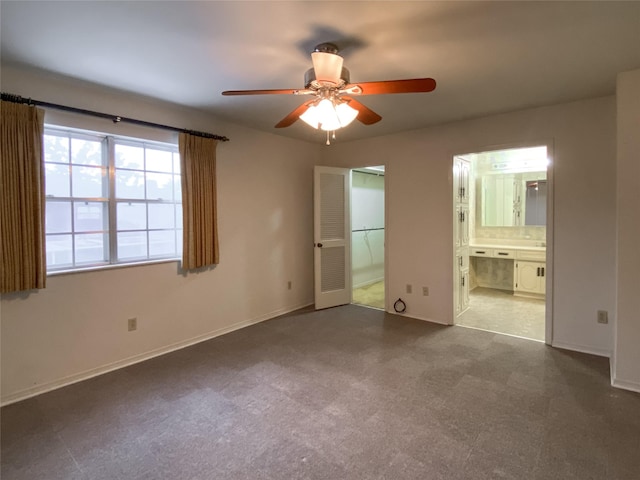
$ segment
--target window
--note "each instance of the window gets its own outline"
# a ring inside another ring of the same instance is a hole
[[[46,127],[44,139],[46,187],[46,239],[48,271],[71,270],[108,265],[178,258],[182,250],[182,219],[179,153],[176,145],[159,143]]]

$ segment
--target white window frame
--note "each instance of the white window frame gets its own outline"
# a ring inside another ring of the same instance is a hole
[[[65,137],[71,139],[76,138],[101,142],[103,163],[101,167],[106,178],[103,184],[103,197],[74,197],[70,186],[69,197],[46,195],[46,206],[55,201],[69,202],[71,206],[71,228],[69,232],[46,233],[47,238],[58,235],[72,235],[71,263],[57,266],[49,264],[47,254],[47,274],[54,274],[110,268],[122,266],[137,265],[180,260],[182,249],[182,234],[180,180],[178,146],[174,144],[129,137],[113,135],[45,124],[44,134]],[[78,232],[75,228],[75,206],[76,202],[87,202],[104,203],[106,217],[103,221],[103,230],[92,232]],[[76,257],[76,236],[83,233],[104,233],[105,260],[88,263],[79,262]],[[144,198],[116,198],[116,173],[117,169],[142,172],[144,176]],[[118,204],[135,203],[145,205],[146,220],[144,229],[125,229],[118,231]],[[146,236],[146,256],[120,259],[118,253],[118,233],[144,232]],[[117,144],[144,148],[145,160],[141,168],[128,169],[116,166],[115,148]],[[147,197],[147,174],[163,174],[172,176],[172,199],[151,199]],[[149,205],[165,204],[173,205],[173,228],[149,228]],[[170,231],[174,234],[175,249],[172,254],[150,255],[150,232]],[[172,172],[147,170],[146,153],[147,149],[168,151],[172,153]],[[45,165],[52,164],[64,165],[70,168],[69,183],[73,182],[72,169],[74,165],[70,157],[68,163],[50,162],[45,161]]]

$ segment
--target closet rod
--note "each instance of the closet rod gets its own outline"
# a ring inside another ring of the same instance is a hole
[[[384,230],[384,227],[380,227],[382,228],[372,228],[368,229],[366,228],[364,229],[352,230],[352,233],[359,232],[366,232],[371,231]]]
[[[160,129],[168,130],[181,133],[187,133],[195,136],[214,139],[225,142],[230,140],[226,136],[222,136],[204,132],[179,128],[166,125],[109,114],[52,103],[36,100],[29,98],[25,98],[18,95],[1,92],[1,100],[13,103],[20,103],[29,105],[38,106],[87,115],[111,120],[115,123],[124,122],[132,124]]]

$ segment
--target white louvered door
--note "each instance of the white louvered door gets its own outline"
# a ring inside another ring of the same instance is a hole
[[[350,226],[350,179],[351,173],[349,169],[316,166],[314,172],[314,260],[315,282],[315,309],[322,309],[350,303],[352,290],[351,283]]]

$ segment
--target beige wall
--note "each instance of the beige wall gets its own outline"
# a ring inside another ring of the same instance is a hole
[[[388,284],[391,302],[400,297],[407,302],[407,316],[448,324],[452,322],[453,243],[452,238],[452,157],[457,154],[486,150],[490,148],[552,140],[554,145],[554,237],[552,245],[555,260],[553,264],[554,298],[553,304],[554,328],[553,345],[609,356],[612,348],[612,325],[596,324],[596,310],[615,311],[615,212],[616,164],[615,97],[596,99],[493,116],[367,140],[341,144],[337,142],[323,153],[324,163],[340,166],[386,165]],[[430,296],[421,296],[421,286],[429,286]],[[413,294],[405,294],[405,284],[413,284]]]
[[[596,310],[608,310],[615,319],[616,183],[616,100],[609,97],[510,113],[367,140],[333,144],[330,148],[249,130],[223,122],[199,112],[81,84],[70,83],[7,67],[2,70],[2,90],[35,98],[227,135],[232,139],[218,148],[221,263],[215,270],[185,276],[177,275],[177,263],[172,263],[50,277],[47,289],[36,293],[7,295],[1,299],[2,399],[6,402],[113,368],[306,305],[313,301],[312,168],[314,164],[349,166],[386,165],[388,285],[392,302],[400,296],[407,302],[409,316],[444,323],[452,323],[452,157],[456,154],[538,141],[554,141],[555,237],[551,246],[554,253],[554,345],[607,355],[613,347],[612,325],[596,324]],[[638,382],[638,359],[628,352],[640,342],[636,314],[619,321],[617,346],[618,374],[629,382]],[[638,307],[628,295],[617,303],[620,311],[638,312]],[[630,193],[637,194],[637,169],[635,178],[618,178]],[[126,318],[138,317],[138,331],[126,332]],[[627,280],[637,280],[637,261],[634,273],[628,267],[621,275]],[[89,126],[102,131],[121,128],[109,123]],[[406,283],[414,284],[414,295],[405,294]],[[420,295],[422,286],[429,286],[430,297]],[[630,238],[638,238],[637,221]],[[628,172],[638,166],[627,161]],[[637,159],[638,146],[629,154]],[[293,281],[293,290],[287,290],[287,281]],[[634,206],[623,212],[632,216]],[[73,121],[60,115],[59,121]]]
[[[617,316],[615,342],[615,351],[613,361],[613,384],[640,392],[640,296],[637,291],[640,286],[640,247],[638,241],[640,234],[640,69],[623,73],[618,76],[617,91],[617,126],[618,130],[617,143],[618,148],[617,195],[618,206],[617,227],[618,236],[617,251]]]
[[[295,309],[313,302],[312,171],[322,147],[225,124],[203,114],[80,84],[73,84],[4,67],[2,74],[2,90],[43,100],[227,135],[232,141],[218,145],[219,218],[221,262],[214,270],[183,276],[177,273],[178,262],[49,277],[47,289],[36,292],[1,296],[2,398],[5,402],[178,347],[184,344]],[[124,134],[136,129],[122,130],[125,124],[114,126],[111,122],[93,121],[90,127],[100,130],[111,129]],[[127,317],[138,317],[138,331],[127,333]],[[291,291],[286,288],[289,279],[293,282]]]

